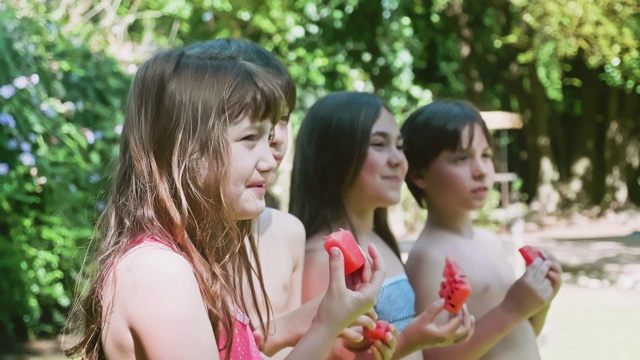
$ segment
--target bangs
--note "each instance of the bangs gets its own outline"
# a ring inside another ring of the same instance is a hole
[[[275,125],[285,113],[288,102],[285,95],[281,89],[279,82],[273,77],[272,73],[254,64],[243,62],[238,67],[235,76],[237,80],[228,93],[230,95],[227,99],[227,108],[230,121],[235,122],[246,116],[255,121],[270,120],[271,123]]]

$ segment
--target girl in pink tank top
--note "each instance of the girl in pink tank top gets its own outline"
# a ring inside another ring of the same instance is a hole
[[[242,312],[246,307],[263,308],[256,298],[268,299],[259,268],[255,285],[249,254],[258,254],[253,233],[253,221],[265,208],[265,183],[277,165],[270,151],[272,128],[283,117],[288,97],[275,73],[266,67],[243,60],[238,54],[216,52],[215,48],[192,46],[161,51],[143,63],[134,76],[120,139],[119,157],[107,205],[97,224],[94,251],[78,281],[81,289],[70,314],[70,339],[78,340],[64,350],[68,356],[86,359],[216,359],[233,360],[261,358],[251,325],[264,334],[269,325],[261,318],[258,324],[251,324]],[[325,359],[341,331],[372,307],[384,277],[384,264],[373,247],[370,253],[374,263],[365,265],[373,276],[361,279],[358,291],[346,288],[342,255],[338,251],[331,254],[332,283],[319,306],[317,318],[289,355],[289,359]],[[172,249],[168,251],[144,249],[149,246]],[[236,289],[249,289],[248,294],[237,294]],[[246,305],[240,295],[252,300]]]

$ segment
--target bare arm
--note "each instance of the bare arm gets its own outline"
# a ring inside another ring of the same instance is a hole
[[[329,284],[321,302],[316,316],[310,329],[286,358],[291,360],[298,359],[308,359],[310,354],[314,354],[314,358],[323,359],[328,357],[339,333],[360,316],[368,311],[374,305],[385,277],[385,269],[384,262],[375,248],[371,246],[369,252],[373,260],[373,271],[370,279],[360,284],[357,289],[353,290],[348,289],[345,281],[343,256],[337,248],[333,248],[330,263]]]
[[[149,359],[204,358],[219,359],[216,339],[207,314],[193,270],[186,260],[179,255],[167,250],[159,249],[142,249],[127,256],[118,267],[122,267],[122,271],[118,271],[117,278],[118,285],[116,311],[122,311],[135,338]]]
[[[500,304],[493,308],[477,320],[474,333],[470,340],[466,343],[423,350],[424,357],[431,359],[478,359],[485,355],[516,327],[535,313],[539,311],[545,306],[553,291],[550,283],[546,277],[550,264],[537,259],[527,270],[524,275],[513,284]]]

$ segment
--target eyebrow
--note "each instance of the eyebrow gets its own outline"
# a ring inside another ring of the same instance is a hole
[[[391,136],[388,132],[382,131],[378,131],[371,134],[371,137],[378,136],[385,138],[383,139],[387,139],[391,138]],[[403,139],[401,134],[398,134],[398,138],[397,136],[396,140],[401,140]]]

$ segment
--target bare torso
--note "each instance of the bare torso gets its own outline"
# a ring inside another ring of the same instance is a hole
[[[470,313],[478,319],[502,302],[508,290],[515,281],[513,270],[509,264],[502,244],[495,234],[481,230],[476,230],[473,237],[469,239],[447,232],[426,229],[422,232],[413,248],[407,261],[407,269],[410,279],[416,290],[417,303],[429,303],[438,299],[438,290],[446,257],[451,256],[458,262],[470,281],[473,291],[466,303]],[[501,341],[482,357],[482,359],[539,359],[539,353],[533,328],[528,321],[524,321],[508,334]],[[441,314],[438,321],[443,322],[447,314]]]

